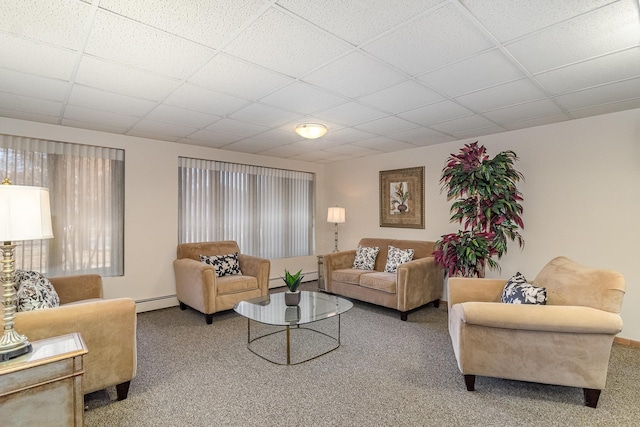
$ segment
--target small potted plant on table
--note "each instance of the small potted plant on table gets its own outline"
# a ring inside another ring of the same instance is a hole
[[[288,306],[297,306],[300,301],[300,291],[297,290],[304,276],[301,275],[301,270],[294,274],[293,275],[285,269],[285,276],[283,279],[288,289],[285,293],[285,304]]]

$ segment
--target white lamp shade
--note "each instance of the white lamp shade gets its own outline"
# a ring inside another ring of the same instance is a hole
[[[328,209],[327,222],[334,223],[344,223],[345,221],[345,208],[337,207],[329,207]]]
[[[300,124],[296,126],[295,131],[301,136],[308,139],[315,139],[323,136],[327,131],[326,125],[315,123],[306,123],[304,124]]]
[[[51,221],[49,193],[48,189],[39,187],[11,185],[0,185],[0,242],[44,239],[53,237]]]

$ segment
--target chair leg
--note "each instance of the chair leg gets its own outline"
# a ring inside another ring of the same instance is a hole
[[[121,401],[126,399],[127,398],[130,385],[130,381],[129,381],[116,385],[117,397],[117,401]]]
[[[596,408],[598,403],[601,391],[602,390],[585,388],[583,389],[584,393],[584,397],[585,405],[592,408]]]
[[[403,321],[407,321],[408,315],[408,313],[406,312],[401,312],[400,315],[401,320]]]
[[[467,391],[474,391],[475,389],[475,380],[476,376],[474,375],[464,375],[465,384],[467,389]]]
[[[211,325],[213,321],[213,314],[205,314],[205,316],[206,324]]]
[[[440,299],[437,299],[433,301],[433,305],[435,308],[439,308],[440,303]]]
[[[181,310],[185,310],[187,309],[187,305],[182,302],[179,301],[179,305]]]

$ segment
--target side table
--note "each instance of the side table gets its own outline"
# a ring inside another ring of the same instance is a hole
[[[32,342],[33,351],[19,357],[0,363],[0,415],[3,427],[45,425],[50,426],[82,426],[84,406],[83,381],[83,356],[87,353],[87,349],[79,333],[73,333]]]
[[[324,269],[323,265],[324,259],[324,255],[319,255],[317,256],[318,268],[318,289],[321,291],[326,291],[324,273]]]

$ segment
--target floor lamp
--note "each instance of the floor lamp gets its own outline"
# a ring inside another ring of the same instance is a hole
[[[340,207],[329,207],[328,209],[327,222],[334,223],[335,225],[334,253],[338,251],[338,223],[345,223],[345,209]]]
[[[0,338],[0,362],[31,352],[32,347],[26,337],[15,331],[14,327],[17,301],[15,285],[15,267],[14,250],[16,246],[13,241],[35,240],[53,238],[50,212],[49,193],[46,188],[12,185],[7,178],[0,186],[0,249],[2,253],[2,274],[1,279],[3,291],[3,334]]]

